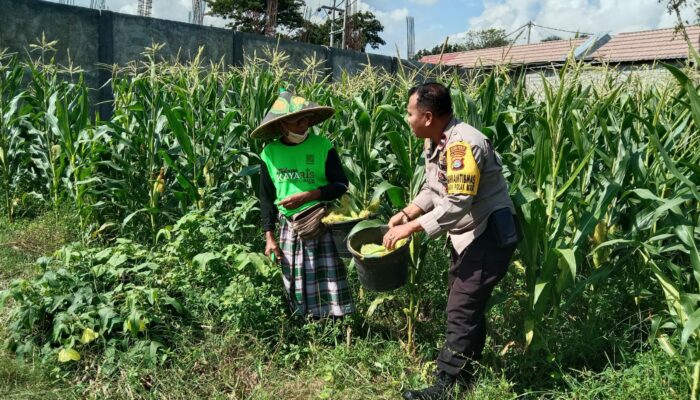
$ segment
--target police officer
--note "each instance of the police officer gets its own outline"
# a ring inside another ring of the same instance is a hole
[[[420,192],[409,205],[392,217],[389,222],[390,229],[383,238],[384,245],[391,250],[397,241],[423,230],[432,238],[446,232],[452,243],[448,284],[447,325],[446,341],[437,358],[437,382],[424,390],[409,390],[403,393],[404,399],[428,399],[433,400],[449,398],[457,380],[469,386],[474,378],[475,361],[479,359],[485,344],[485,308],[495,286],[505,275],[518,241],[514,209],[502,171],[500,156],[495,152],[489,139],[476,129],[454,117],[449,90],[439,83],[427,83],[411,88],[407,107],[408,121],[416,137],[425,139],[426,180]]]

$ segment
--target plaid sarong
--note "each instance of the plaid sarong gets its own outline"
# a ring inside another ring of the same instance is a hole
[[[295,232],[290,223],[284,216],[280,215],[280,236],[279,245],[283,255],[281,262],[282,266],[284,287],[287,293],[291,309],[295,315],[316,317],[341,316],[354,312],[355,309],[350,288],[348,284],[346,267],[338,255],[330,230],[326,230],[322,235],[315,239],[309,240],[302,240]]]

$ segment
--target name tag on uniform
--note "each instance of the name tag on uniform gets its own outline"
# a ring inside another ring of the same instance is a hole
[[[447,148],[447,194],[471,195],[473,196],[477,194],[479,184],[480,172],[477,164],[474,158],[470,145],[466,142],[461,141],[449,144]]]

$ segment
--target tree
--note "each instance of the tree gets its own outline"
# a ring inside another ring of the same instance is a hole
[[[380,45],[385,45],[386,43],[379,35],[384,28],[380,21],[378,21],[373,13],[369,12],[360,12],[353,15],[348,22],[346,34],[346,47],[352,50],[364,52],[367,45],[374,49],[378,49]],[[324,23],[318,24],[308,21],[302,32],[298,35],[298,39],[305,42],[322,45],[329,45],[329,41],[331,26],[331,20],[327,19]],[[335,29],[339,31],[342,27],[342,20],[336,20]],[[336,38],[336,43],[341,43],[342,33],[338,32]]]
[[[693,0],[692,2],[688,0],[658,0],[659,3],[666,3],[666,7],[669,14],[675,15],[680,23],[684,22],[686,25],[690,24],[689,21],[683,21],[681,15],[681,9],[688,7],[692,7],[694,10],[696,22],[700,22],[700,0]]]
[[[239,31],[261,34],[265,33],[266,22],[268,21],[268,0],[210,0],[208,3],[209,10],[209,15],[219,16],[232,21],[227,26]],[[277,32],[282,31],[293,32],[304,26],[304,19],[301,11],[304,4],[304,0],[277,0],[277,9],[276,20]]]
[[[501,29],[490,28],[490,29],[471,31],[467,32],[464,41],[444,46],[444,53],[448,53],[473,50],[486,48],[499,47],[509,45],[510,41],[506,37],[505,30]],[[438,45],[430,50],[424,49],[417,52],[414,58],[418,60],[426,55],[439,54],[443,51],[443,45]]]
[[[383,25],[378,21],[373,13],[368,11],[354,14],[351,19],[350,32],[348,43],[348,48],[352,49],[352,50],[364,52],[367,45],[376,50],[381,45],[385,45],[386,43],[379,35],[384,29]]]
[[[429,55],[438,54],[445,53],[443,54],[465,51],[469,49],[463,44],[451,44],[449,43],[444,46],[444,53],[443,50],[443,45],[439,45],[429,50],[425,49],[420,50],[415,54],[414,59],[419,60],[423,57]]]
[[[690,24],[690,22],[682,19],[681,10],[687,7],[693,7],[695,14],[696,22],[700,22],[700,0],[693,0],[691,5],[689,0],[658,0],[659,3],[666,3],[666,7],[669,14],[676,17],[677,20],[676,31],[682,33],[684,39],[691,47],[692,43],[686,31],[685,26]]]
[[[504,29],[491,28],[483,30],[469,31],[466,36],[465,42],[464,42],[468,50],[473,50],[486,48],[499,47],[509,45],[510,41],[506,38],[506,34]]]

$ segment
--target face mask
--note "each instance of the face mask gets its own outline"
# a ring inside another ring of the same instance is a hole
[[[291,143],[298,144],[302,142],[307,138],[308,134],[309,133],[305,133],[302,135],[297,134],[290,132],[287,134],[287,138]]]
[[[304,141],[307,137],[308,136],[308,132],[305,133],[300,135],[290,131],[286,127],[282,126],[282,131],[283,129],[284,134],[288,141],[294,144],[298,144]]]

